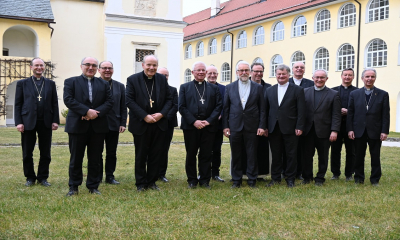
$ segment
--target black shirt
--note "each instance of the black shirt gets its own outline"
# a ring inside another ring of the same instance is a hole
[[[194,84],[195,84],[195,88],[197,88],[196,93],[196,97],[198,105],[198,112],[197,119],[200,120],[204,120],[206,117],[206,103],[207,99],[205,97],[206,94],[205,89],[207,83],[205,82],[207,81],[203,81],[202,84],[199,84],[199,82],[195,80],[193,80]],[[202,96],[204,100],[204,105],[200,99],[201,99],[200,95]],[[204,96],[203,94],[204,92]]]

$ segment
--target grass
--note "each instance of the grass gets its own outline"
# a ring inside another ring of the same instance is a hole
[[[383,175],[379,187],[372,187],[366,179],[366,184],[358,186],[351,182],[345,182],[343,177],[338,181],[327,181],[323,187],[297,185],[294,189],[288,189],[284,184],[270,188],[264,188],[265,183],[257,183],[258,189],[250,189],[245,185],[239,189],[231,190],[229,182],[221,183],[211,182],[212,190],[198,188],[194,190],[187,189],[186,177],[184,168],[185,150],[182,144],[172,144],[170,152],[170,159],[167,176],[170,180],[169,184],[158,183],[162,191],[148,191],[138,194],[134,185],[134,145],[121,145],[118,149],[118,163],[115,176],[122,183],[117,186],[101,184],[99,188],[103,195],[91,195],[83,185],[78,196],[66,198],[68,175],[69,154],[67,146],[53,146],[49,182],[53,184],[48,189],[38,185],[28,188],[23,185],[25,181],[22,170],[21,147],[0,147],[1,180],[0,189],[0,239],[53,239],[89,238],[104,239],[298,239],[400,239],[400,184],[398,178],[400,174],[399,156],[400,148],[382,147],[382,163]],[[224,144],[221,176],[228,180],[230,152],[229,145]],[[0,129],[0,143],[5,143],[3,139],[19,139],[6,134],[5,129]],[[57,131],[55,141],[66,141],[65,133]],[[131,134],[123,133],[120,140],[127,138],[131,142]],[[367,155],[366,173],[368,178],[370,160]],[[182,138],[182,132],[178,130],[174,139]],[[37,148],[34,153],[37,160],[38,154]],[[333,176],[329,171],[326,178]]]

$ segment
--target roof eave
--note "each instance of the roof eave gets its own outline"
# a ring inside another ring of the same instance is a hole
[[[54,20],[55,19],[48,19],[34,18],[24,17],[14,16],[0,15],[0,18],[10,19],[17,20],[31,21],[36,22],[55,23]]]

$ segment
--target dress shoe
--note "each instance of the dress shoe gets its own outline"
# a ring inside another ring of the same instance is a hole
[[[101,195],[101,192],[97,189],[89,189],[89,193],[94,194]]]
[[[373,186],[376,187],[380,186],[379,185],[379,183],[378,182],[374,182],[370,184]]]
[[[355,184],[364,184],[364,181],[360,180],[355,180]]]
[[[115,185],[117,185],[121,183],[119,182],[114,179],[109,179],[105,181],[107,182],[105,183]]]
[[[224,182],[226,181],[218,176],[214,176],[212,179],[218,182]]]
[[[197,186],[197,184],[191,183],[189,183],[188,186],[189,189],[195,189]]]
[[[251,188],[257,188],[256,183],[248,183],[248,186]]]
[[[154,182],[152,185],[151,183],[148,187],[149,189],[157,191],[160,191],[160,189]]]
[[[160,178],[159,176],[159,180],[160,180],[165,183],[168,183],[169,181],[165,176],[161,176]]]
[[[353,177],[351,176],[347,177],[346,178],[346,182],[354,180],[353,179]]]
[[[308,180],[304,179],[301,183],[303,185],[310,184],[310,180]]]
[[[42,180],[40,183],[40,185],[47,187],[50,187],[52,185],[46,180]]]
[[[301,176],[303,175],[300,175],[296,176],[296,179],[300,180],[304,180],[305,179]]]
[[[27,180],[25,184],[25,186],[29,187],[35,184],[35,181],[29,180]]]
[[[334,176],[330,179],[333,180],[339,180],[339,176],[337,175],[332,175]]]
[[[323,186],[323,182],[316,181],[315,184],[315,186]]]
[[[282,182],[279,181],[271,180],[270,183],[267,184],[266,187],[271,187],[275,185],[278,185]]]
[[[201,184],[200,187],[205,188],[211,190],[211,186],[207,183],[203,183],[205,184]]]
[[[288,181],[287,184],[288,189],[289,188],[293,188],[295,185],[296,184],[292,181]]]
[[[69,197],[74,195],[78,195],[79,193],[78,188],[70,188],[68,194],[67,192],[66,197]]]
[[[237,183],[233,183],[231,187],[233,189],[242,187],[241,186],[241,184]]]
[[[146,187],[144,186],[137,186],[137,191],[140,192],[144,192],[146,189]]]

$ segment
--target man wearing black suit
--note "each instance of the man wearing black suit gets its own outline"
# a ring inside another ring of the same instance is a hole
[[[364,183],[365,176],[364,172],[365,156],[367,145],[368,142],[371,159],[371,172],[370,181],[373,186],[378,186],[381,175],[380,153],[382,141],[386,140],[389,133],[390,117],[389,97],[387,92],[375,87],[374,85],[376,78],[376,69],[369,68],[362,71],[362,79],[364,83],[364,87],[360,89],[353,91],[350,95],[348,110],[347,124],[348,136],[355,141],[356,160],[355,161],[355,173],[354,177],[356,185]]]
[[[225,180],[220,177],[221,155],[221,149],[223,141],[223,132],[222,121],[223,105],[222,108],[221,115],[219,115],[218,120],[218,130],[215,135],[214,143],[212,151],[211,174],[213,180],[220,182],[224,182]],[[206,70],[207,72],[207,82],[215,85],[218,86],[221,96],[222,102],[223,102],[225,91],[225,86],[218,83],[217,82],[218,75],[218,71],[216,67],[214,66],[208,66]]]
[[[51,150],[52,130],[58,130],[59,116],[58,100],[55,82],[43,77],[45,66],[44,61],[39,58],[34,58],[29,65],[33,73],[31,77],[17,81],[14,109],[15,123],[19,132],[21,132],[21,144],[23,152],[23,167],[26,180],[25,186],[32,186],[37,180],[42,185],[47,187],[51,185],[47,180],[49,173],[49,165],[51,161]],[[33,153],[36,142],[36,132],[38,135],[39,143],[40,157],[37,175],[34,170]]]
[[[192,73],[195,79],[190,82],[182,84],[180,88],[178,106],[179,111],[182,116],[181,123],[181,129],[183,129],[186,153],[186,161],[185,165],[187,177],[188,187],[191,189],[195,189],[198,183],[204,188],[211,189],[209,182],[211,178],[211,165],[213,145],[215,136],[218,130],[218,121],[222,108],[222,100],[220,96],[219,88],[213,84],[208,83],[204,81],[207,73],[205,63],[201,62],[194,62],[192,69]],[[196,161],[197,152],[198,154],[199,178],[197,178]]]
[[[308,184],[313,178],[313,159],[316,148],[318,153],[318,171],[316,177],[314,178],[316,186],[322,186],[325,180],[325,175],[327,170],[328,164],[330,142],[334,142],[337,138],[337,134],[340,130],[341,118],[341,104],[339,94],[337,91],[328,88],[325,84],[328,79],[326,70],[316,70],[313,75],[314,87],[307,88],[304,90],[305,94],[306,110],[306,122],[304,132],[305,138],[305,148],[303,168],[303,184]]]
[[[278,84],[268,88],[266,93],[267,97],[266,104],[268,119],[267,123],[268,129],[267,128],[272,154],[272,158],[271,175],[272,181],[266,186],[270,187],[281,183],[282,161],[283,161],[282,157],[284,150],[286,154],[286,168],[285,170],[287,186],[291,188],[295,186],[294,183],[296,174],[297,156],[297,147],[298,140],[304,129],[305,115],[305,107],[304,92],[302,88],[292,83],[289,83],[290,68],[285,65],[278,65],[275,72]]]
[[[159,176],[159,167],[162,162],[163,152],[165,148],[165,140],[168,128],[168,121],[167,116],[172,104],[172,96],[165,76],[156,72],[158,65],[158,59],[153,55],[148,55],[143,58],[142,66],[144,71],[131,75],[127,80],[126,95],[126,104],[129,109],[129,125],[128,129],[133,135],[135,147],[135,169],[136,187],[139,192],[143,191],[149,188],[153,190],[160,190],[156,183]]]
[[[106,158],[105,163],[106,183],[116,185],[120,183],[115,179],[114,172],[116,168],[117,158],[117,148],[118,144],[119,134],[124,132],[126,128],[127,114],[127,110],[125,102],[125,88],[124,84],[112,79],[113,72],[113,64],[109,61],[104,61],[99,64],[99,68],[98,70],[100,74],[102,79],[108,82],[110,88],[114,103],[112,108],[109,112],[107,116],[108,121],[109,131],[105,136]],[[103,170],[103,160],[101,169]],[[102,173],[101,176],[102,179]]]
[[[177,90],[175,87],[169,86],[169,89],[172,96],[172,105],[169,111],[167,116],[168,122],[168,128],[166,136],[165,145],[165,149],[163,152],[162,163],[160,164],[159,179],[160,180],[166,183],[170,181],[166,178],[166,173],[168,165],[168,154],[173,136],[174,130],[174,128],[178,126],[177,115],[176,116],[178,109],[178,97]],[[157,72],[165,76],[167,81],[168,81],[169,75],[169,71],[165,68],[159,68]]]
[[[87,150],[88,165],[86,186],[91,194],[102,194],[97,190],[101,180],[102,168],[102,156],[104,145],[105,134],[109,132],[107,116],[113,105],[113,100],[109,84],[105,81],[99,78],[95,77],[97,71],[98,63],[97,59],[90,57],[85,57],[81,62],[82,75],[69,78],[64,81],[64,103],[69,109],[66,121],[65,132],[67,132],[69,137],[70,160],[69,171],[69,185],[70,189],[66,196],[78,195],[78,188],[82,183],[83,179],[82,164],[86,146]]]
[[[354,78],[354,72],[352,68],[348,68],[343,70],[341,75],[342,81],[342,85],[332,88],[332,89],[339,92],[339,94],[341,101],[341,120],[342,118],[340,131],[338,133],[337,140],[331,143],[331,171],[333,174],[332,180],[337,180],[341,174],[340,168],[341,166],[341,153],[343,142],[345,145],[346,150],[346,154],[345,171],[346,181],[349,181],[353,179],[354,167],[355,156],[355,152],[354,141],[348,138],[348,135],[346,129],[347,112],[348,104],[350,93],[358,88],[352,85],[352,82]]]
[[[249,81],[250,69],[250,65],[244,61],[240,61],[236,67],[236,73],[239,79],[232,83],[227,85],[224,99],[223,128],[224,135],[230,139],[232,161],[231,164],[231,170],[233,183],[232,188],[237,188],[241,187],[243,174],[244,170],[248,178],[248,185],[252,188],[256,188],[256,181],[258,174],[257,152],[258,140],[257,136],[263,136],[266,126],[265,103],[262,86],[250,80]],[[242,167],[242,159],[246,153],[247,159],[247,167],[245,171]]]

